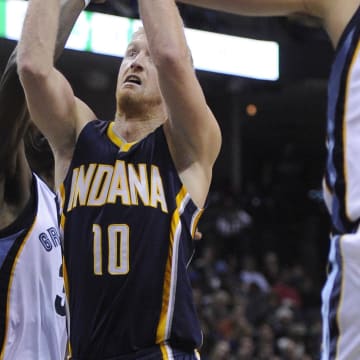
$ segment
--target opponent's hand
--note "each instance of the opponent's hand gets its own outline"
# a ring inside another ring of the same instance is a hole
[[[194,240],[198,241],[202,239],[203,235],[198,229],[199,228],[196,228],[194,236]]]

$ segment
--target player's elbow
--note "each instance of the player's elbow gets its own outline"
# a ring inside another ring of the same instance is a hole
[[[17,70],[20,78],[23,84],[31,81],[31,82],[44,80],[48,75],[48,71],[47,71],[36,62],[31,59],[31,57],[23,56],[20,53],[17,58]]]
[[[175,47],[167,47],[157,50],[155,54],[155,62],[158,68],[162,69],[166,71],[173,71],[185,65],[187,61],[191,62],[187,51],[180,50]]]

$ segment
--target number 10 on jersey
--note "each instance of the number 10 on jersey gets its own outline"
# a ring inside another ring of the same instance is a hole
[[[93,224],[92,230],[94,235],[93,240],[94,273],[96,275],[103,275],[104,265],[107,266],[108,275],[126,275],[129,271],[129,227],[125,224],[112,224],[108,226],[107,234],[103,234],[101,226],[97,224]],[[103,254],[103,242],[108,241],[108,254]],[[107,264],[103,264],[103,260],[107,262]]]

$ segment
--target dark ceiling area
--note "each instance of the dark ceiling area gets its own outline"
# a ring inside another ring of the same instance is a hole
[[[297,160],[306,165],[306,179],[312,187],[319,188],[324,158],[326,83],[333,51],[324,32],[317,27],[303,25],[304,19],[286,18],[251,18],[204,10],[189,6],[179,5],[185,24],[189,27],[260,39],[278,41],[280,46],[280,79],[275,82],[269,82],[199,71],[197,73],[207,99],[221,126],[223,137],[223,147],[214,172],[214,187],[230,186],[233,191],[239,192],[263,176],[264,168],[275,166],[280,158],[291,148]],[[112,57],[66,50],[57,65],[70,81],[77,96],[91,104],[100,118],[112,119],[115,110],[114,95],[117,73],[121,59]],[[121,2],[109,1],[103,5],[91,5],[90,10],[126,16],[138,16],[134,1]],[[4,69],[8,56],[16,44],[12,41],[0,39],[0,71]],[[256,114],[248,114],[247,109],[248,104],[256,105]]]

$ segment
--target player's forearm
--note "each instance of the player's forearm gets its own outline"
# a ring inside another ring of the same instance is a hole
[[[59,21],[60,7],[60,0],[30,0],[25,18],[21,36],[18,46],[18,55],[17,60],[20,77],[37,76],[45,76],[53,69],[56,39]]]
[[[17,56],[17,47],[10,56],[7,64],[0,81],[0,129],[5,121],[14,123],[15,121],[22,112],[22,107],[25,106],[25,97],[17,72],[17,64],[16,60]],[[82,10],[84,5],[84,0],[66,0],[61,7],[60,20],[60,27],[57,36],[55,55],[55,60],[58,59],[61,54],[75,22]]]
[[[64,47],[74,25],[78,17],[83,9],[85,5],[84,0],[66,0],[63,4],[60,11],[59,28],[58,32],[57,37],[55,52],[55,60],[57,60],[61,53]]]
[[[27,124],[28,114],[26,107],[25,95],[17,73],[17,56],[18,48],[16,48],[10,56],[7,64],[0,81],[0,132],[4,137],[5,141],[0,144],[0,157],[3,156],[5,162],[9,158],[9,155],[15,151],[21,139]],[[84,0],[65,0],[62,4],[60,15],[60,27],[57,36],[55,54],[55,60],[59,57],[63,49],[67,39],[76,20],[84,6]]]
[[[0,131],[3,141],[0,142],[0,161],[2,165],[0,170],[0,174],[4,168],[5,169],[13,157],[25,128],[26,122],[25,97],[24,93],[17,74],[16,57],[16,50],[11,55],[9,59],[0,81]]]
[[[24,113],[23,109],[25,105],[25,96],[20,82],[18,76],[17,72],[16,53],[17,55],[16,48],[10,56],[5,69],[1,77],[0,82],[0,133],[3,134],[6,139],[16,125],[15,123],[19,120],[20,115]]]
[[[174,0],[138,0],[140,15],[142,20],[149,45],[150,52],[153,60],[158,67],[160,71],[165,70],[161,67],[174,62],[180,62],[184,60],[189,59],[188,54],[188,50],[183,29],[183,24]]]

